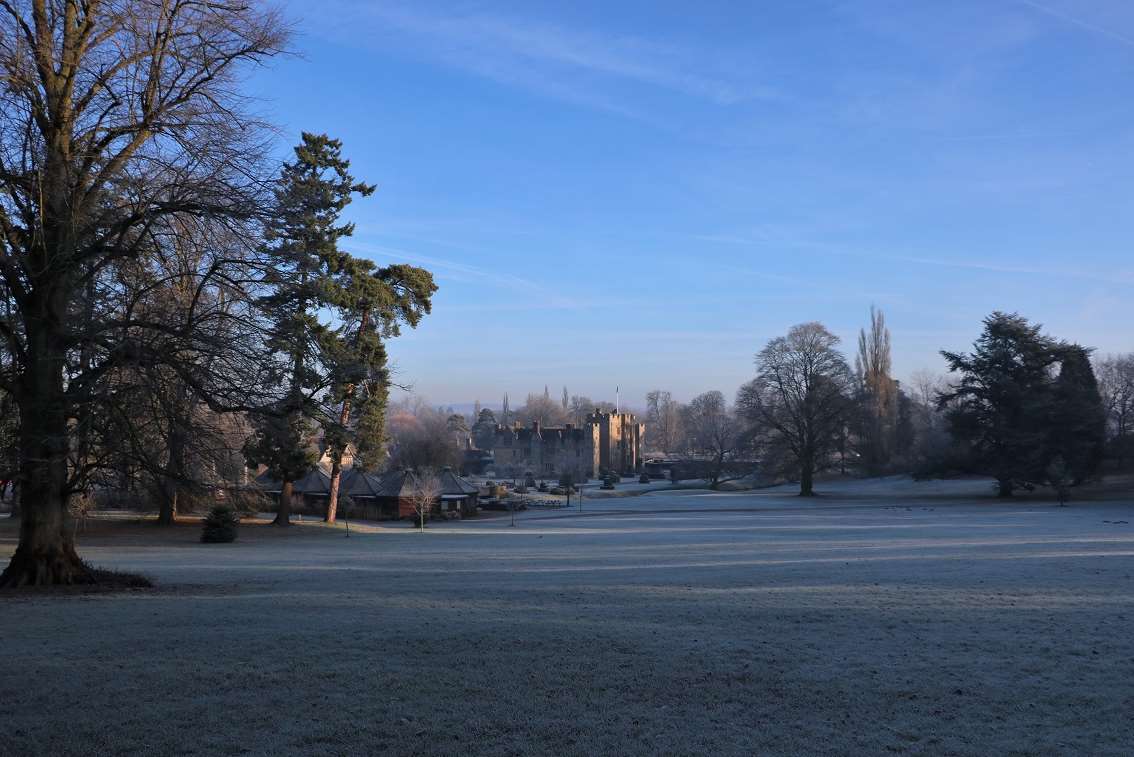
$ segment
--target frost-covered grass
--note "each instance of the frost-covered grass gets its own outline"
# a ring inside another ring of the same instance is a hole
[[[685,754],[1130,754],[1134,727],[1134,503],[1121,493],[1063,509],[1041,499],[1005,504],[984,497],[984,482],[920,485],[894,481],[838,484],[817,501],[800,501],[785,490],[738,493],[675,492],[584,504],[584,514],[528,511],[510,529],[507,516],[434,525],[423,535],[401,525],[353,525],[352,534],[307,523],[284,533],[269,526],[244,526],[236,544],[201,545],[196,523],[167,532],[122,522],[94,523],[81,543],[83,557],[103,567],[144,573],[159,582],[152,592],[0,600],[0,753],[9,754]],[[11,553],[16,533],[0,519],[0,558]]]

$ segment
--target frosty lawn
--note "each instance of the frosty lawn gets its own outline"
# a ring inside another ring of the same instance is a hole
[[[159,583],[156,592],[0,600],[0,753],[337,754],[367,752],[461,754],[816,754],[1128,754],[1134,739],[1134,526],[1129,497],[1058,507],[1049,502],[984,500],[985,484],[828,486],[831,496],[807,503],[779,492],[735,493],[676,492],[584,503],[584,516],[562,511],[522,513],[514,530],[503,517],[434,526],[423,536],[404,526],[352,528],[352,535],[310,524],[282,533],[266,526],[244,526],[236,545],[199,545],[196,525],[164,533],[151,526],[99,523],[80,541],[83,556],[101,566],[146,573]],[[0,520],[0,558],[15,548],[13,524]]]

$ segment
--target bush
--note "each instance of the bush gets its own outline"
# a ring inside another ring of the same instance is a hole
[[[237,527],[240,521],[239,517],[230,505],[215,505],[205,518],[201,541],[207,543],[227,543],[235,541],[237,534]]]

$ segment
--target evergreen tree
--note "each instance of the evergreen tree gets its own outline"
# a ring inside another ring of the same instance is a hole
[[[1000,496],[1009,497],[1017,487],[1030,489],[1048,480],[1048,470],[1055,456],[1080,480],[1093,470],[1101,402],[1085,349],[1042,335],[1040,326],[1033,325],[1019,315],[996,312],[984,320],[985,327],[971,354],[943,352],[951,371],[962,374],[958,386],[940,396],[939,404],[945,411],[951,434],[965,449],[969,469],[994,475]],[[1062,367],[1057,378],[1055,368]]]
[[[472,429],[472,434],[474,443],[479,450],[488,450],[492,448],[497,424],[497,420],[494,413],[488,407],[480,410],[475,424]]]
[[[275,365],[285,395],[254,420],[256,433],[245,448],[249,465],[266,465],[273,476],[283,482],[276,525],[289,525],[292,483],[303,475],[314,461],[314,452],[308,449],[319,409],[315,399],[330,383],[320,361],[341,351],[334,332],[320,320],[320,309],[341,303],[334,276],[344,264],[337,243],[353,233],[353,224],[339,224],[339,215],[356,194],[368,196],[375,187],[355,182],[348,172],[349,163],[341,157],[341,143],[324,135],[303,133],[301,143],[294,149],[295,161],[284,164],[275,194],[276,210],[266,229],[267,249],[273,264],[267,279],[271,291],[260,302],[273,326],[267,344],[270,354],[284,359]]]
[[[326,296],[327,303],[335,308],[343,325],[328,339],[327,360],[332,382],[329,399],[334,411],[324,420],[324,440],[331,458],[330,489],[325,517],[326,522],[336,521],[343,456],[348,444],[355,443],[360,466],[373,471],[385,455],[385,418],[390,378],[384,341],[399,335],[402,323],[414,328],[431,309],[431,296],[437,289],[429,272],[413,266],[399,265],[377,268],[371,262],[338,252],[331,256],[331,285]],[[352,411],[357,413],[358,421],[352,425]]]
[[[1059,374],[1054,383],[1052,410],[1049,420],[1048,471],[1053,460],[1059,458],[1071,486],[1079,485],[1096,472],[1103,458],[1105,448],[1106,414],[1088,351],[1079,345],[1070,345],[1062,351]]]

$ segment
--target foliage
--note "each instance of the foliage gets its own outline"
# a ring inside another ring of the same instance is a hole
[[[235,541],[237,537],[237,531],[240,519],[232,506],[225,504],[218,504],[211,508],[204,520],[201,541],[205,543],[229,543]]]
[[[485,408],[479,411],[475,422],[471,430],[473,442],[477,449],[484,450],[488,450],[492,448],[494,441],[497,424],[497,420],[495,415],[492,410]]]
[[[1098,470],[1105,452],[1106,415],[1089,355],[1089,351],[1077,345],[1068,345],[1061,352],[1059,359],[1059,371],[1051,390],[1051,407],[1048,419],[1048,431],[1046,468],[1050,470],[1054,460],[1058,460],[1072,487],[1080,485]]]
[[[962,446],[968,470],[994,475],[1001,496],[1010,496],[1016,488],[1032,488],[1047,481],[1049,468],[1057,456],[1073,482],[1079,484],[1095,471],[1101,458],[1104,420],[1097,384],[1085,349],[1041,334],[1041,326],[1031,324],[1019,315],[996,312],[984,320],[984,329],[971,354],[942,352],[952,371],[961,375],[959,383],[939,398],[954,439]]]
[[[332,455],[332,496],[328,504],[327,521],[334,521],[342,457],[349,443],[356,442],[361,469],[373,469],[379,466],[386,444],[385,413],[390,379],[384,339],[399,335],[401,323],[414,327],[430,309],[434,285],[430,273],[409,265],[380,267],[339,250],[340,241],[353,234],[353,224],[340,222],[340,215],[356,195],[367,197],[375,187],[355,181],[338,140],[304,132],[293,161],[284,165],[275,194],[276,211],[265,231],[267,253],[274,262],[265,281],[271,291],[260,300],[272,323],[265,360],[273,365],[287,396],[257,414],[255,439],[246,449],[249,464],[266,464],[282,482],[294,481],[315,462],[309,448],[316,421],[321,426],[324,448]],[[283,502],[278,522],[287,523],[287,505]]]

